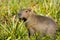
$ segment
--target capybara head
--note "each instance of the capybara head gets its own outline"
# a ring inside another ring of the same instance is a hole
[[[31,14],[31,9],[22,9],[18,14],[19,19],[28,19],[28,18]]]

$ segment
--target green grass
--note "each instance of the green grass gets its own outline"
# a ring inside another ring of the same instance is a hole
[[[32,0],[34,1],[30,0],[0,0],[0,40],[29,40],[28,33],[28,31],[26,27],[25,26],[23,21],[20,22],[18,18],[18,14],[17,16],[18,11],[22,9],[23,8],[30,8],[31,6],[35,9],[33,9],[37,14],[47,16],[53,18],[58,25],[59,30],[57,31],[56,38],[57,36],[56,40],[60,40],[60,0]],[[38,35],[37,34],[35,35],[30,37],[30,40],[36,40],[36,38]],[[50,40],[50,39],[46,37],[43,37],[40,39],[45,40]]]

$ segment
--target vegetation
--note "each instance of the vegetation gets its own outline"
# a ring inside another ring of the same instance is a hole
[[[18,14],[17,16],[18,11],[22,9],[23,8],[32,8],[37,14],[47,16],[53,18],[58,25],[58,28],[60,29],[60,0],[0,0],[0,40],[29,40],[28,33],[28,31],[25,26],[22,20],[21,23],[18,18]],[[56,36],[57,37],[56,40],[60,40],[60,30],[59,31],[58,29]],[[36,40],[37,35],[38,36],[36,32],[36,35],[30,37],[30,40]],[[49,38],[45,37],[43,37],[42,40],[51,40]]]

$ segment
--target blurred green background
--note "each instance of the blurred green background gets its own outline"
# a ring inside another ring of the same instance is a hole
[[[58,25],[59,30],[57,32],[56,36],[57,36],[56,40],[60,40],[60,0],[0,0],[0,40],[29,40],[28,34],[28,30],[26,28],[22,20],[21,22],[20,22],[17,16],[19,16],[17,14],[19,10],[23,9],[24,8],[32,8],[36,13],[37,14],[50,17],[53,18]],[[36,40],[36,38],[37,34],[32,37],[30,37],[30,40]],[[49,38],[43,37],[42,40],[51,40]]]

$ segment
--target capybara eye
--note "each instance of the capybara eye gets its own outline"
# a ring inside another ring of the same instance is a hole
[[[26,14],[28,12],[26,9]]]

